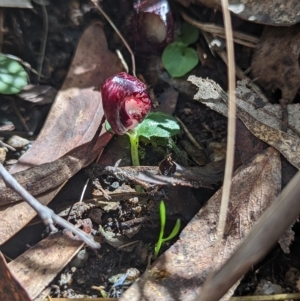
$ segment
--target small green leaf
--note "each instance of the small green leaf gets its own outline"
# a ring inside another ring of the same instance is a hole
[[[166,209],[164,201],[161,201],[160,204],[159,211],[160,215],[161,229],[161,237],[163,237],[164,230],[166,222]]]
[[[9,58],[2,54],[0,54],[0,93],[5,94],[16,94],[20,92],[27,84],[27,74],[21,64],[20,64],[16,61],[10,58]]]
[[[193,48],[188,48],[185,44],[178,42],[174,42],[167,46],[164,51],[162,57],[162,62],[164,67],[172,77],[180,77],[184,75],[193,69],[198,63],[198,57],[196,52]]]
[[[199,35],[199,31],[197,28],[190,24],[186,22],[184,22],[181,26],[179,38],[178,36],[175,40],[176,41],[181,42],[186,45],[189,45],[195,43],[198,39]]]
[[[176,223],[171,233],[168,237],[162,239],[163,243],[164,242],[171,240],[173,238],[179,233],[181,225],[181,221],[182,220],[178,219],[177,218]]]
[[[168,114],[160,112],[152,112],[154,113],[149,113],[147,117],[135,128],[135,130],[138,136],[143,136],[149,139],[154,136],[157,137],[163,137],[168,138],[175,135],[179,132],[180,128],[180,127],[176,119],[172,116]]]
[[[154,256],[155,258],[157,257],[160,250],[161,246],[163,242],[163,238],[165,226],[166,220],[166,209],[164,201],[162,200],[160,203],[159,209],[160,219],[160,231],[158,240],[155,246],[154,252]]]
[[[163,238],[166,221],[166,209],[164,201],[162,200],[159,207],[160,221],[161,225],[160,226],[160,230],[159,237],[154,249],[154,258],[157,258],[158,255],[162,245],[165,242],[172,239],[173,238],[179,233],[181,225],[181,220],[179,219],[176,220],[176,223],[171,233],[167,238]]]

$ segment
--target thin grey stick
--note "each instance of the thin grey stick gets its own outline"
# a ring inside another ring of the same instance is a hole
[[[3,179],[7,186],[8,186],[19,194],[23,199],[25,201],[36,211],[47,227],[48,225],[52,233],[53,232],[58,232],[54,224],[57,224],[66,229],[70,231],[77,236],[84,242],[92,248],[96,249],[100,249],[100,244],[95,242],[94,240],[85,233],[67,221],[55,214],[54,211],[38,202],[33,196],[24,189],[8,171],[4,168],[2,164],[0,164],[0,175]]]

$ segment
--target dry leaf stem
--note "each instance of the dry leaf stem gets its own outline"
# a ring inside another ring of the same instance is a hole
[[[218,250],[221,245],[225,229],[226,220],[229,201],[234,162],[234,149],[235,145],[236,123],[236,102],[235,91],[236,87],[235,74],[234,48],[233,43],[233,36],[230,13],[228,9],[228,0],[221,0],[225,28],[228,66],[228,93],[229,97],[228,110],[227,144],[226,155],[226,161],[222,194],[219,218],[215,248],[216,256],[217,258]],[[203,301],[208,296],[210,291],[207,289],[213,279],[208,277],[201,294],[195,301]]]
[[[225,27],[226,37],[226,41],[228,60],[228,80],[229,84],[228,91],[229,89],[228,119],[227,142],[225,171],[224,178],[222,196],[220,212],[219,222],[217,230],[217,240],[221,242],[224,234],[227,212],[229,201],[230,195],[231,181],[233,172],[234,160],[235,133],[236,131],[236,104],[235,91],[236,87],[235,78],[235,67],[234,54],[233,41],[231,19],[230,14],[228,8],[228,0],[222,0],[222,5]]]
[[[45,225],[49,227],[52,232],[58,232],[54,225],[54,223],[59,225],[64,228],[72,232],[80,238],[84,242],[91,247],[96,249],[100,248],[100,244],[99,244],[94,241],[85,233],[79,229],[74,227],[73,225],[60,217],[54,213],[54,211],[38,202],[35,198],[24,189],[6,169],[0,163],[0,175],[3,179],[7,186],[8,186],[19,194],[23,199],[25,201],[37,212],[45,224]]]

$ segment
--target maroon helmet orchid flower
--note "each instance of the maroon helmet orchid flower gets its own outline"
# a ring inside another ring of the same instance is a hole
[[[134,128],[147,116],[151,108],[151,101],[146,91],[146,85],[135,77],[130,75],[125,72],[121,72],[107,79],[102,86],[101,91],[103,108],[105,116],[112,129],[116,134],[121,135]]]

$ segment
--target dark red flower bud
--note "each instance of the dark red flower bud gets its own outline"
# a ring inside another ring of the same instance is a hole
[[[170,43],[174,40],[174,18],[169,6],[168,0],[139,0],[134,5],[134,12],[127,20],[127,28],[125,31],[126,37],[133,46],[135,50],[145,53],[158,53]]]
[[[135,77],[123,72],[121,72],[107,79],[102,86],[101,91],[103,108],[106,119],[115,133],[121,135],[129,130],[134,128],[144,119],[151,109],[151,101],[146,91],[146,85]]]

